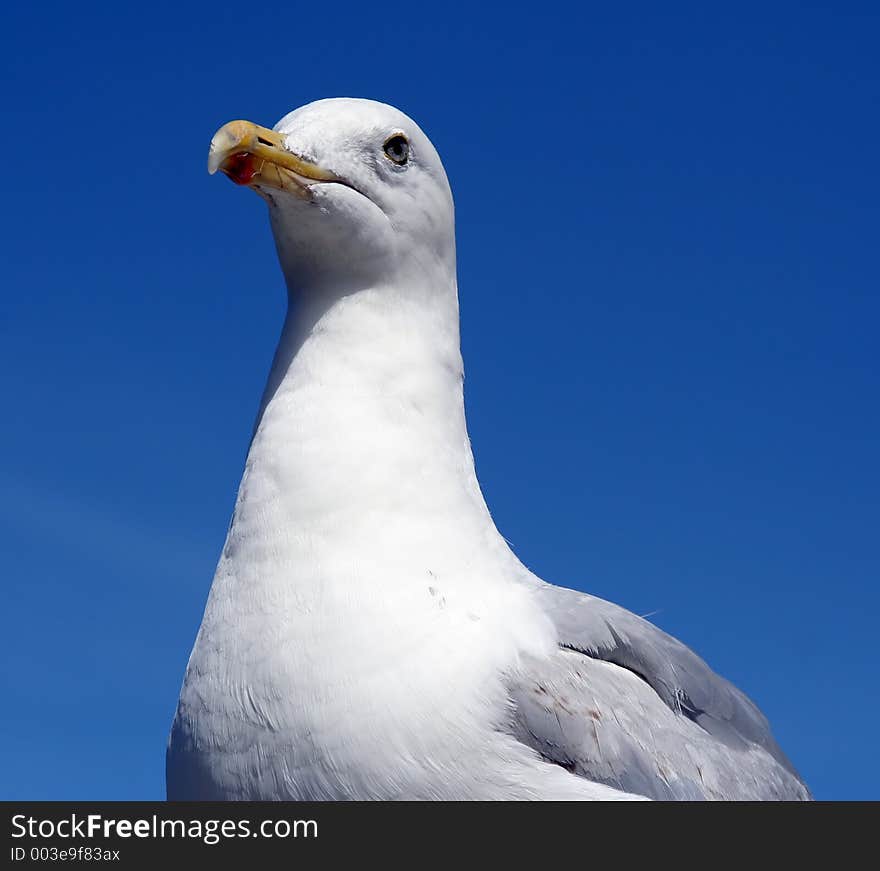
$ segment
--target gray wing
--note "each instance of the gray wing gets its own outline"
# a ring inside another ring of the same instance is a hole
[[[765,717],[743,693],[711,670],[694,652],[641,617],[603,600],[542,582],[536,593],[557,630],[561,649],[548,659],[526,661],[511,682],[512,733],[547,759],[587,778],[658,799],[810,799],[809,792],[774,740]]]

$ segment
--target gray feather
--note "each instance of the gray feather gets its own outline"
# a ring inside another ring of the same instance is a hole
[[[764,715],[742,692],[714,672],[694,652],[647,621],[611,603],[579,592],[541,583],[536,593],[557,630],[560,650],[548,660],[528,660],[510,683],[512,734],[546,758],[584,777],[657,799],[809,799],[809,792],[774,740]]]

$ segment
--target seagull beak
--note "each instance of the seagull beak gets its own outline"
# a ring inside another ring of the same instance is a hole
[[[236,120],[223,125],[215,134],[211,142],[208,160],[208,172],[213,174],[220,170],[237,184],[255,188],[268,187],[302,194],[310,183],[340,181],[336,175],[293,154],[285,148],[283,136],[277,132],[244,120]]]

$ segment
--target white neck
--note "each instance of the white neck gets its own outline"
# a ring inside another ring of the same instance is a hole
[[[494,526],[477,483],[465,423],[455,281],[396,282],[364,288],[319,306],[316,295],[290,308],[259,415],[226,542],[217,570],[190,669],[195,705],[206,695],[200,676],[222,672],[223,693],[214,694],[211,725],[226,734],[242,721],[248,737],[254,722],[268,726],[263,738],[298,776],[298,795],[344,795],[338,772],[353,772],[378,795],[393,796],[424,780],[423,759],[465,769],[494,766],[485,750],[507,712],[504,678],[524,654],[544,655],[556,645],[552,627],[532,597],[533,584]],[[271,752],[242,763],[247,781],[276,776]],[[467,723],[486,739],[468,747],[448,738],[448,723]]]
[[[260,410],[225,551],[226,557],[238,556],[240,581],[244,572],[258,585],[281,582],[258,571],[268,553],[288,572],[283,584],[295,584],[301,596],[318,595],[329,586],[345,589],[347,598],[356,594],[357,585],[380,585],[390,595],[394,587],[428,579],[433,575],[463,576],[465,566],[507,550],[488,513],[476,477],[464,416],[462,363],[459,347],[457,288],[453,276],[441,283],[434,281],[397,281],[331,297],[305,294],[291,303]],[[321,566],[320,577],[311,569],[303,575],[301,566]]]

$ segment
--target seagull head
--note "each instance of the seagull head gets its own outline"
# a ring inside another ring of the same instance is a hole
[[[442,163],[430,140],[410,118],[391,106],[369,100],[340,98],[319,100],[288,113],[271,130],[248,121],[231,121],[218,130],[210,144],[209,173],[220,171],[237,184],[250,187],[267,201],[281,264],[292,290],[331,285],[351,288],[388,281],[408,272],[425,272],[439,267],[454,275],[455,257],[453,199]]]

